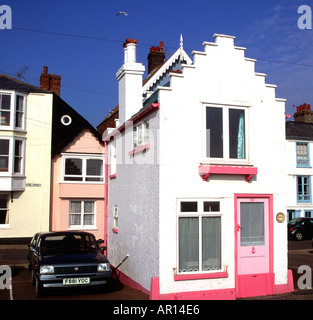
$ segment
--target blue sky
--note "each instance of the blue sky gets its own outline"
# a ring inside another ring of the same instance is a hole
[[[149,1],[145,0],[92,0],[88,1],[76,0],[0,0],[0,5],[9,5],[12,10],[12,30],[0,30],[0,74],[4,73],[13,76],[27,65],[28,69],[23,75],[29,83],[39,86],[39,79],[43,66],[48,66],[48,72],[62,75],[61,97],[93,125],[97,126],[103,119],[118,103],[118,84],[116,78],[116,72],[123,63],[123,50],[122,45],[126,38],[138,38],[137,60],[147,66],[147,57],[150,47],[164,41],[164,47],[173,54],[179,46],[180,33],[183,35],[185,51],[191,56],[192,50],[203,50],[202,43],[206,41],[214,41],[213,34],[218,33],[236,36],[235,45],[246,47],[245,57],[257,59],[256,70],[267,74],[266,83],[277,84],[276,97],[287,99],[285,112],[292,115],[295,111],[294,105],[313,102],[313,29],[300,30],[297,24],[299,18],[298,7],[305,4],[313,8],[313,1],[299,0],[239,0],[235,1],[211,0],[196,0],[192,1],[172,0]],[[120,11],[128,12],[128,17],[115,14]]]

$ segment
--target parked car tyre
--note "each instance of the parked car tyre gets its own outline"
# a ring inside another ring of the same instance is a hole
[[[35,288],[36,296],[37,298],[42,297],[44,296],[45,290],[42,283],[41,282],[38,278],[35,278]]]

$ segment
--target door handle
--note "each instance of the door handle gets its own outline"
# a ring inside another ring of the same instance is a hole
[[[238,231],[243,228],[243,227],[238,224],[237,225],[237,231]]]

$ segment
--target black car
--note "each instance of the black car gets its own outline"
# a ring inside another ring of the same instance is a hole
[[[83,286],[104,285],[110,281],[112,275],[112,271],[108,260],[104,255],[102,250],[106,247],[99,248],[99,243],[103,242],[102,240],[96,241],[94,235],[87,232],[66,231],[64,232],[55,232],[39,233],[35,234],[29,246],[29,251],[27,255],[29,262],[29,267],[32,272],[32,282],[36,289],[37,296],[41,296],[45,293],[47,288]]]
[[[298,218],[291,220],[288,224],[288,238],[291,239],[299,240],[306,239],[312,239],[313,235],[313,218],[307,218],[301,217],[303,218]]]

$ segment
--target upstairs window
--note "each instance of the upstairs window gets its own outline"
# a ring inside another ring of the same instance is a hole
[[[146,120],[133,127],[133,148],[137,148],[139,146],[144,145],[149,143],[149,122],[150,121]]]
[[[298,142],[296,144],[296,151],[297,167],[309,167],[310,165],[309,149],[309,145],[308,143]]]
[[[24,170],[24,146],[25,140],[10,138],[0,138],[0,174],[4,173],[16,175],[22,175]]]
[[[214,158],[227,160],[238,159],[246,159],[246,120],[245,109],[235,108],[231,108],[226,106],[222,107],[216,107],[206,106],[206,158]]]
[[[11,93],[0,93],[0,125],[1,129],[11,129],[9,130],[18,129],[25,129],[25,116],[24,118],[25,110],[25,100],[26,100],[25,96],[21,94]]]
[[[297,202],[300,203],[311,203],[311,177],[309,176],[298,176],[297,179]]]
[[[103,161],[102,157],[95,158],[91,157],[84,156],[78,157],[80,156],[74,157],[70,156],[65,158],[64,163],[64,174],[63,179],[64,181],[87,182],[100,182],[104,181],[103,174]]]

